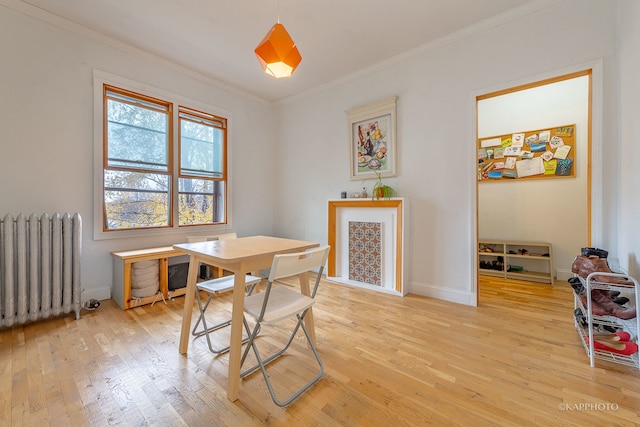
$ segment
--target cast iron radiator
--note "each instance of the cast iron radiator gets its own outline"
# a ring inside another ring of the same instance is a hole
[[[82,231],[82,222],[79,214],[57,213],[50,216],[46,214],[39,217],[34,213],[28,217],[20,213],[15,219],[10,215],[6,215],[0,222],[0,327],[8,326],[75,312],[76,320],[80,318],[81,301],[80,270]]]

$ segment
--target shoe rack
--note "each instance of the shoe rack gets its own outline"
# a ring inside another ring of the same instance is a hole
[[[479,267],[479,274],[504,278],[540,282],[554,284],[551,243],[545,242],[479,240],[478,257]]]
[[[640,319],[637,312],[640,302],[640,287],[637,280],[627,275],[615,273],[602,273],[598,272],[589,274],[586,279],[578,276],[583,287],[583,291],[579,292],[574,286],[574,294],[575,308],[581,310],[585,324],[582,324],[576,317],[575,325],[590,360],[591,367],[595,367],[595,359],[599,359],[630,366],[640,369],[639,356],[638,352],[628,355],[621,354],[614,351],[608,351],[601,346],[594,348],[594,342],[595,331],[615,331],[626,332],[631,336],[628,342],[637,344],[640,327]],[[592,290],[615,291],[628,297],[631,303],[635,300],[636,317],[627,320],[611,315],[596,315],[593,311],[596,303],[592,301]],[[625,283],[605,283],[604,280],[613,282],[617,281]]]

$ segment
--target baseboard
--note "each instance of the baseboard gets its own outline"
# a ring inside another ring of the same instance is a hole
[[[563,282],[574,276],[574,273],[570,270],[561,269],[557,269],[556,272],[556,281]]]
[[[102,300],[106,300],[111,298],[111,287],[104,287],[102,288],[86,289],[82,290],[81,297],[81,303],[83,304],[91,299]]]
[[[433,298],[445,301],[466,305],[473,306],[477,306],[477,297],[475,292],[469,292],[447,288],[440,287],[432,285],[412,282],[409,293]]]

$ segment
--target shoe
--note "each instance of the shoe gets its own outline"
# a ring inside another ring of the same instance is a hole
[[[617,332],[610,334],[594,334],[594,340],[602,342],[628,342],[631,340],[631,336],[628,332],[623,331]]]
[[[586,328],[587,324],[584,314],[580,308],[578,308],[574,310],[574,315],[576,322],[581,326]]]
[[[632,319],[636,317],[636,311],[635,307],[624,308],[617,304],[607,295],[605,291],[597,289],[591,290],[591,296],[592,302],[596,303],[593,305],[598,305],[608,312],[610,314],[621,319],[626,319],[624,320]]]
[[[594,302],[592,300],[592,314],[598,316],[605,316],[610,314],[603,308]],[[584,295],[580,295],[579,297],[584,307],[586,308],[588,307],[587,302],[587,297]]]
[[[571,286],[574,290],[577,295],[579,295],[583,293],[584,289],[580,279],[577,277],[573,277],[569,279],[568,280],[568,281]]]
[[[612,353],[629,356],[638,352],[638,345],[632,342],[617,342],[615,343],[611,342],[603,343],[594,338],[594,342],[593,345],[594,349],[608,351]]]
[[[593,272],[614,273],[609,268],[606,259],[595,256],[586,257],[582,256],[577,256],[572,264],[572,271],[585,279]],[[601,283],[614,284],[619,284],[632,285],[632,282],[624,278],[604,276],[594,276],[593,279]]]
[[[623,305],[629,302],[629,298],[625,297],[614,297],[616,298],[612,298],[613,302],[619,305]]]
[[[608,256],[608,251],[602,249],[590,247],[585,247],[581,248],[581,255],[588,257],[591,256],[597,256],[597,257],[606,259]]]

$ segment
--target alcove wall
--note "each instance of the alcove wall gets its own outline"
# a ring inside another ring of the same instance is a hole
[[[589,105],[590,76],[586,75],[520,91],[505,94],[478,101],[478,138],[571,124],[576,124],[575,178],[560,179],[510,180],[483,182],[478,185],[478,233],[480,240],[487,239],[529,241],[543,241],[552,243],[556,279],[563,280],[571,276],[571,262],[582,246],[586,246],[589,240],[588,216],[588,201]]]

